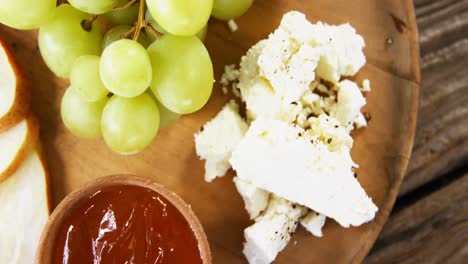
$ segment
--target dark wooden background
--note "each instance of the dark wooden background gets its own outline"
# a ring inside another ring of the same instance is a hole
[[[421,65],[422,76],[416,137],[406,177],[402,185],[399,196],[391,215],[378,240],[364,263],[468,263],[468,0],[414,0],[420,37]]]

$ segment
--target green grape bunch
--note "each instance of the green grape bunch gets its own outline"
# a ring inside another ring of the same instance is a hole
[[[57,0],[0,0],[0,24],[23,30],[39,29],[38,40],[40,53],[49,69],[58,77],[69,79],[70,85],[64,94],[61,104],[61,119],[71,133],[78,137],[89,139],[102,138],[108,147],[116,153],[126,155],[138,153],[150,145],[156,136],[159,129],[169,127],[183,115],[197,112],[207,103],[212,93],[214,78],[212,60],[203,42],[207,34],[209,16],[226,21],[238,18],[248,10],[254,0]]]

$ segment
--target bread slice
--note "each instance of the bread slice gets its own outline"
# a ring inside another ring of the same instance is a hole
[[[15,173],[0,185],[0,263],[35,263],[35,256],[41,233],[48,219],[50,211],[46,170],[38,151],[34,149],[28,156]]]
[[[38,122],[35,117],[31,116],[6,131],[0,134],[0,183],[4,181],[16,171],[27,157],[37,141],[39,132],[39,127]]]
[[[0,133],[7,130],[23,120],[29,113],[30,109],[30,92],[28,88],[27,81],[22,72],[19,68],[6,44],[0,40]]]

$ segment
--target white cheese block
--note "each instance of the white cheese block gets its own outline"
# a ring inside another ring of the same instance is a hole
[[[209,182],[218,176],[224,176],[227,171],[230,167],[229,160],[234,147],[238,144],[244,135],[248,128],[246,123],[238,113],[238,105],[233,101],[231,101],[221,110],[213,120],[204,125],[203,130],[195,135],[195,143],[197,155],[202,159],[206,160],[205,167],[205,180]]]
[[[351,159],[349,148],[344,147],[337,151],[331,152],[326,145],[319,141],[312,142],[302,136],[303,130],[278,120],[257,119],[252,124],[244,138],[233,152],[230,162],[238,177],[250,182],[260,188],[293,202],[300,204],[335,220],[344,227],[358,226],[373,219],[377,209],[353,175],[352,168],[357,166]]]
[[[266,191],[256,187],[256,186],[249,182],[234,176],[233,180],[239,193],[242,197],[244,201],[245,207],[251,219],[256,218],[267,206],[269,199],[270,194]]]
[[[274,196],[272,196],[265,213],[256,219],[256,223],[245,229],[244,234],[245,240],[243,252],[250,264],[266,264],[270,263],[275,259],[279,252],[285,248],[296,228],[301,217],[305,214],[306,210],[302,207],[294,204],[284,199]]]
[[[301,220],[301,225],[308,231],[312,234],[317,237],[321,237],[323,236],[322,229],[326,221],[326,216],[319,214],[315,212],[311,211]]]
[[[348,80],[344,80],[338,84],[338,101],[335,110],[332,114],[341,124],[349,130],[353,130],[353,124],[356,122],[363,122],[359,120],[361,114],[360,109],[366,104],[366,100],[357,84],[353,82]]]

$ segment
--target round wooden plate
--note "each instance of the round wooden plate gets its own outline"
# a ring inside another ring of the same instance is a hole
[[[356,140],[352,154],[354,159],[359,164],[358,179],[380,209],[375,220],[358,228],[344,229],[333,221],[328,221],[324,229],[324,238],[315,238],[300,227],[288,247],[277,257],[277,263],[358,263],[365,257],[385,222],[393,205],[409,159],[415,130],[419,83],[419,76],[417,30],[412,2],[408,0],[354,0],[315,0],[257,0],[249,12],[237,21],[240,30],[232,34],[223,22],[211,21],[206,42],[215,66],[215,75],[218,80],[226,64],[238,63],[242,55],[254,44],[264,38],[277,27],[284,13],[291,10],[297,10],[305,13],[311,22],[323,21],[330,24],[351,23],[366,40],[365,53],[369,62],[355,79],[370,79],[373,91],[367,95],[368,104],[363,111],[370,111],[372,118],[368,127],[353,134]],[[61,121],[59,109],[61,98],[68,85],[67,81],[55,77],[44,64],[38,51],[36,31],[28,32],[17,31],[0,26],[0,37],[14,46],[14,52],[33,84],[33,108],[39,116],[41,124],[41,137],[51,174],[55,206],[67,194],[94,178],[114,174],[134,174],[155,179],[178,194],[191,205],[203,224],[209,239],[213,255],[213,263],[245,263],[242,253],[243,229],[251,224],[243,207],[243,203],[232,182],[233,173],[210,184],[203,181],[204,165],[195,154],[193,136],[203,124],[214,116],[229,98],[220,92],[220,87],[216,84],[211,100],[200,112],[186,116],[169,129],[161,130],[152,146],[136,156],[120,156],[110,151],[101,140],[84,140],[75,137],[68,132]]]

